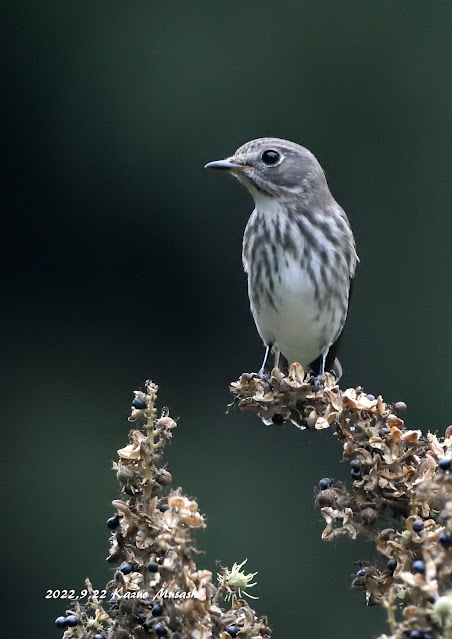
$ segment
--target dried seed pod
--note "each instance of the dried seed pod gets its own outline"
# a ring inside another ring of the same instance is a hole
[[[363,522],[367,525],[373,525],[378,520],[379,516],[378,512],[374,509],[369,507],[362,510],[360,514]]]
[[[317,506],[321,507],[329,506],[333,506],[337,501],[339,496],[336,490],[332,488],[328,488],[330,489],[322,490],[317,494],[316,499]]]
[[[170,472],[163,468],[162,468],[157,471],[156,477],[156,481],[160,484],[163,485],[168,485],[170,484],[172,480],[172,476]]]

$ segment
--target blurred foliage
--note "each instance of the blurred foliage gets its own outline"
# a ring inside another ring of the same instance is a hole
[[[251,137],[274,135],[298,141],[314,152],[326,170],[332,192],[351,218],[361,259],[341,357],[345,371],[342,386],[362,384],[369,392],[408,402],[407,426],[423,429],[449,423],[448,372],[450,355],[450,242],[452,77],[449,2],[254,2],[244,3],[180,2],[6,2],[2,4],[2,194],[6,236],[3,253],[4,295],[2,388],[7,401],[3,469],[7,485],[3,534],[11,604],[8,608],[12,631],[24,613],[24,595],[35,637],[49,637],[53,620],[65,607],[63,602],[43,599],[47,588],[79,588],[89,572],[95,588],[108,579],[106,521],[117,488],[109,464],[124,439],[131,390],[149,376],[160,384],[160,398],[182,422],[168,455],[175,482],[197,498],[209,524],[198,545],[206,549],[205,568],[214,569],[215,558],[229,565],[244,556],[259,574],[257,612],[268,614],[276,636],[295,631],[340,639],[357,631],[368,638],[382,630],[382,616],[347,588],[360,547],[340,539],[335,546],[319,542],[322,524],[312,507],[314,486],[322,476],[343,477],[347,471],[338,465],[337,444],[328,433],[300,433],[294,427],[266,428],[254,417],[225,412],[229,381],[260,365],[262,348],[252,322],[240,260],[241,236],[253,202],[233,180],[203,172],[204,162],[226,156]],[[428,414],[423,409],[420,388],[432,393]],[[371,550],[362,544],[362,559]],[[346,609],[348,624],[340,625]]]

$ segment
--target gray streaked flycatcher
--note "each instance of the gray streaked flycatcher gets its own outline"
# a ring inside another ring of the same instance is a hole
[[[278,138],[259,138],[243,145],[231,157],[208,163],[205,167],[229,171],[248,189],[254,199],[255,208],[246,226],[243,241],[243,264],[248,277],[248,291],[252,313],[259,333],[266,347],[265,358],[258,374],[263,375],[270,351],[275,354],[275,366],[279,366],[281,355],[290,363],[297,362],[318,376],[331,369],[340,377],[341,367],[336,355],[340,336],[347,316],[352,280],[358,258],[353,234],[347,216],[331,194],[322,167],[311,152],[298,144]]]

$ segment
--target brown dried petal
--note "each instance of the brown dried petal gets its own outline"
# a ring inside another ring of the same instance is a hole
[[[361,460],[364,464],[368,465],[372,465],[374,461],[372,454],[370,452],[363,448],[357,448],[355,452],[356,456],[361,458]]]
[[[188,517],[182,518],[182,519],[185,523],[191,527],[196,528],[201,527],[205,527],[205,523],[203,517],[198,513],[193,513],[194,514],[190,514]]]
[[[403,610],[403,615],[406,619],[410,619],[416,617],[418,613],[419,609],[416,606],[412,605],[408,605],[410,606],[406,606]]]
[[[393,542],[396,537],[396,532],[392,529],[384,529],[379,533],[377,540],[377,550],[386,557],[391,558],[393,553],[393,549],[389,546],[390,542]]]
[[[347,532],[351,539],[356,539],[357,535],[357,532],[355,528],[350,524],[345,524],[342,529],[345,532]]]
[[[325,389],[324,394],[325,398],[335,411],[341,411],[342,409],[342,398],[340,393],[334,392],[331,390]]]
[[[413,443],[417,442],[421,437],[422,435],[422,431],[418,430],[406,430],[402,435],[402,441]]]
[[[141,589],[140,585],[142,581],[142,574],[138,572],[133,572],[127,575],[123,575],[125,586],[127,590],[136,591]]]
[[[125,447],[117,451],[118,455],[122,458],[126,460],[131,460],[144,458],[142,451],[140,446],[137,446],[133,444],[130,444]]]
[[[370,470],[367,475],[364,476],[363,480],[363,484],[364,490],[368,492],[375,490],[377,486],[379,481],[378,470],[378,466],[376,463]]]
[[[398,418],[397,416],[393,414],[389,414],[386,418],[386,424],[390,427],[398,428],[400,429],[404,427],[404,423],[402,419]]]
[[[373,410],[377,405],[377,400],[369,400],[366,395],[362,393],[358,394],[355,388],[350,388],[345,390],[342,394],[342,405],[345,407],[349,407],[353,408],[357,410]]]
[[[179,495],[171,495],[168,499],[168,505],[172,508],[183,508],[188,500],[184,497]]]
[[[142,530],[139,530],[136,534],[135,538],[136,544],[136,545],[139,549],[143,549],[151,547],[153,544],[153,538],[146,532]]]
[[[375,411],[378,415],[382,416],[384,412],[386,409],[386,405],[383,401],[381,395],[379,395],[377,399],[377,403]]]
[[[316,421],[315,424],[315,429],[319,430],[327,428],[331,425],[330,424],[326,418],[324,417],[319,416]]]
[[[301,387],[303,384],[305,376],[305,372],[302,366],[298,363],[293,363],[289,369],[289,383],[291,382],[294,387]]]
[[[336,509],[330,508],[332,507],[323,507],[322,509],[321,507],[321,512],[327,524],[332,524],[334,520],[340,517],[341,513]]]
[[[265,393],[263,389],[261,389],[255,394],[253,399],[258,402],[269,403],[273,402],[274,400],[274,396],[272,392],[269,392]]]
[[[117,451],[118,454],[122,459],[127,460],[145,459],[145,455],[142,444],[148,441],[147,440],[146,436],[139,431],[133,430],[135,431],[131,431],[130,436],[131,443],[125,447]]]
[[[330,539],[332,534],[334,531],[333,526],[330,524],[328,524],[323,531],[321,536],[322,540],[328,540]]]
[[[416,475],[416,479],[412,482],[411,486],[416,486],[422,482],[430,480],[434,477],[436,469],[436,462],[432,455],[427,454],[423,460],[418,467]]]
[[[386,442],[382,437],[378,435],[379,436],[374,436],[370,437],[368,441],[368,445],[373,448],[375,448],[379,450],[385,450],[387,446]]]

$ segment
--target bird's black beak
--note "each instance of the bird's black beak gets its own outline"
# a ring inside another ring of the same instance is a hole
[[[246,169],[246,165],[240,164],[232,158],[228,158],[221,160],[215,161],[207,163],[204,168],[207,168],[220,170],[235,171]]]

